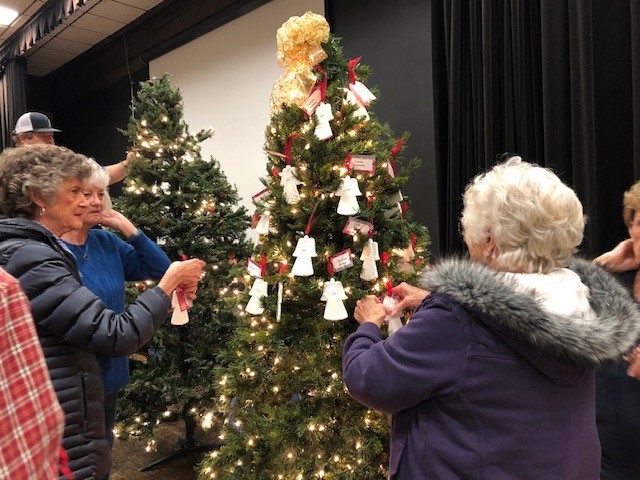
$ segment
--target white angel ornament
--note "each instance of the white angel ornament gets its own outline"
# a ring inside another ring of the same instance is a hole
[[[342,184],[336,192],[336,196],[340,196],[340,200],[337,209],[337,214],[349,216],[357,214],[360,210],[357,197],[362,195],[362,192],[360,191],[357,179],[349,176],[342,178]]]
[[[362,122],[367,122],[370,118],[370,117],[365,107],[358,99],[354,93],[350,90],[346,88],[346,102],[357,106],[358,108],[354,111],[353,116],[356,117],[360,117]]]
[[[251,315],[261,315],[264,311],[261,301],[262,298],[267,296],[268,292],[268,283],[261,278],[256,278],[249,293],[250,297],[251,297],[244,310]]]
[[[288,164],[280,173],[281,183],[285,200],[290,204],[297,204],[300,200],[300,196],[297,185],[301,185],[303,183],[297,177],[297,169]]]
[[[314,133],[317,138],[321,140],[326,140],[332,137],[333,135],[329,122],[334,119],[331,108],[331,105],[323,102],[316,109],[315,114],[317,118],[317,124]]]
[[[254,229],[258,234],[262,234],[264,235],[268,234],[270,226],[270,211],[264,211],[256,225]]]
[[[378,273],[376,261],[380,260],[378,244],[370,238],[364,248],[361,255],[360,259],[363,262],[360,278],[366,281],[376,280],[378,277]]]
[[[312,262],[312,258],[317,256],[315,243],[315,239],[306,235],[298,241],[292,256],[297,257],[292,268],[291,274],[295,276],[312,276],[314,273]]]
[[[387,312],[385,319],[385,321],[388,325],[388,332],[390,336],[403,326],[402,321],[400,316],[392,316],[390,313],[393,309],[398,303],[398,300],[390,296],[385,296],[382,303],[385,308]]]
[[[326,302],[324,313],[324,319],[331,321],[338,321],[348,318],[348,314],[344,305],[343,301],[348,298],[344,290],[342,283],[332,278],[332,279],[324,284],[323,294],[320,300]]]

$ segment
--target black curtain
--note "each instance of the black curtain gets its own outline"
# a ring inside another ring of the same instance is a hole
[[[640,118],[640,99],[634,97],[632,65],[640,66],[640,55],[637,50],[639,13],[634,1],[579,0],[433,0],[434,66],[437,164],[438,168],[441,241],[445,251],[459,250],[462,246],[457,230],[463,189],[472,177],[493,165],[500,154],[506,151],[518,153],[526,160],[550,167],[577,191],[589,218],[583,252],[591,256],[610,248],[626,235],[621,219],[622,192],[632,184],[639,170],[634,155],[634,118]]]
[[[6,63],[2,71],[0,81],[0,123],[2,135],[2,150],[13,145],[11,138],[13,129],[17,120],[26,110],[27,105],[26,98],[26,82],[27,78],[26,69],[26,60],[21,57],[17,57]]]

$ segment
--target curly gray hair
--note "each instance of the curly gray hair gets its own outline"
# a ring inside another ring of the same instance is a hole
[[[547,273],[556,268],[564,267],[583,239],[585,220],[582,205],[574,191],[563,183],[551,170],[522,161],[520,157],[512,157],[505,162],[497,165],[487,172],[478,176],[468,185],[464,194],[464,208],[461,220],[465,242],[470,245],[486,242],[491,235],[496,243],[494,259],[496,265],[507,270],[529,273]]]
[[[78,154],[69,149],[53,145],[30,145],[5,149],[0,156],[0,200],[3,215],[10,217],[19,217],[34,218],[38,208],[33,200],[35,194],[39,195],[46,203],[54,199],[63,181],[70,179],[78,179],[85,180],[89,178],[92,172],[92,166],[84,155]]]
[[[112,209],[112,203],[108,188],[110,181],[109,174],[104,170],[102,166],[92,159],[88,159],[92,167],[92,172],[88,179],[85,180],[85,187],[96,187],[103,190],[104,194],[103,201],[103,212],[107,212]]]

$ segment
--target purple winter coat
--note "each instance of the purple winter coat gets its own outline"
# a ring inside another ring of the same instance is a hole
[[[531,295],[520,294],[504,275],[475,263],[461,260],[448,260],[427,271],[422,278],[422,286],[433,293],[416,309],[410,322],[385,341],[375,323],[364,323],[346,341],[343,359],[343,377],[351,395],[369,407],[393,414],[390,472],[392,480],[460,479],[489,480],[598,480],[600,470],[600,448],[595,422],[594,365],[610,358],[617,358],[634,344],[640,330],[640,313],[624,288],[602,269],[582,260],[574,260],[570,266],[590,290],[590,302],[598,317],[596,324],[587,325],[543,310]]]

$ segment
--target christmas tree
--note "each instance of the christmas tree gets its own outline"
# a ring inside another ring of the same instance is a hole
[[[413,281],[421,266],[427,262],[428,234],[424,227],[408,222],[406,204],[400,192],[417,160],[400,167],[404,137],[399,139],[366,108],[376,96],[364,86],[369,70],[355,59],[348,62],[324,18],[309,12],[301,17],[292,17],[278,31],[278,61],[287,70],[276,82],[271,100],[272,118],[266,130],[267,176],[262,179],[266,189],[253,196],[256,207],[255,228],[260,235],[249,268],[251,289],[245,297],[245,319],[220,355],[216,373],[220,389],[219,404],[226,407],[227,420],[220,436],[225,445],[202,461],[201,479],[387,479],[390,428],[388,418],[359,404],[348,395],[341,378],[341,357],[345,339],[358,325],[348,317],[358,299],[368,294],[382,295],[400,281]],[[390,319],[398,329],[401,319]]]
[[[126,132],[137,156],[130,166],[123,194],[117,200],[117,208],[146,232],[151,232],[171,259],[200,258],[207,263],[193,306],[188,311],[188,323],[177,315],[183,311],[175,307],[171,324],[164,324],[140,353],[143,362],[135,362],[131,383],[121,394],[119,401],[119,436],[126,437],[131,435],[146,437],[152,447],[154,426],[163,419],[180,417],[186,425],[186,449],[194,448],[194,432],[198,423],[208,424],[213,421],[211,410],[216,398],[216,386],[212,381],[216,353],[236,324],[233,277],[243,275],[237,260],[248,257],[250,248],[244,237],[250,222],[245,208],[237,205],[239,199],[235,188],[229,184],[217,161],[202,159],[199,144],[212,136],[212,130],[204,130],[192,135],[183,119],[182,93],[171,86],[168,74],[141,84],[135,103],[135,115],[131,117]],[[136,287],[143,290],[147,284],[141,283]]]

